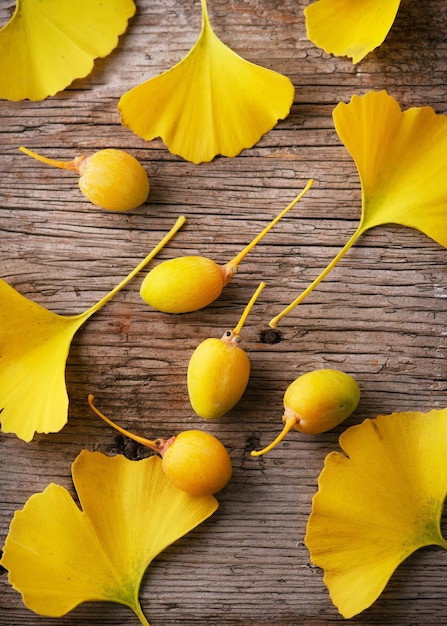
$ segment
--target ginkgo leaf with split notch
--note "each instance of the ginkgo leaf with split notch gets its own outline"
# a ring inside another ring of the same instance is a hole
[[[282,119],[289,114],[294,99],[294,86],[288,78],[274,71],[254,64],[244,59],[234,52],[217,37],[211,26],[205,0],[201,0],[202,8],[202,26],[200,35],[194,46],[183,59],[169,70],[133,88],[121,97],[118,105],[122,123],[137,135],[148,141],[160,136],[171,152],[193,163],[209,162],[217,155],[233,157],[254,145]]]
[[[332,451],[326,458],[324,468],[320,474],[318,491],[314,496],[305,539],[313,563],[324,570],[324,579],[334,604],[345,618],[350,618],[366,609],[377,600],[397,567],[416,550],[431,545],[447,549],[447,542],[441,531],[441,519],[447,492],[447,408],[426,413],[414,412],[397,413],[366,420],[361,424],[348,428],[339,438],[343,453]]]
[[[38,101],[62,91],[76,79],[85,77],[92,71],[95,58],[107,56],[118,44],[118,37],[127,30],[128,20],[134,15],[136,8],[133,0],[115,0],[109,3],[98,0],[17,0],[13,16],[0,30],[0,56],[1,60],[0,79],[0,98],[16,101],[26,99]]]
[[[397,101],[385,91],[367,93],[363,96],[354,95],[348,104],[339,103],[333,113],[336,131],[355,162],[360,178],[362,193],[362,207],[361,218],[356,230],[336,256],[313,282],[287,307],[270,321],[270,326],[275,327],[279,321],[294,309],[317,286],[364,233],[374,227],[389,224],[396,224],[416,229],[431,238],[442,246],[447,248],[447,134],[447,116],[437,113],[430,107],[414,107],[402,111]]]
[[[382,44],[393,24],[400,5],[400,0],[318,0],[304,9],[308,39],[329,54],[352,57],[353,63],[358,63],[370,52]]]
[[[175,486],[165,475],[161,467],[161,460],[156,456],[139,461],[131,461],[122,456],[108,457],[101,453],[83,450],[72,465],[73,480],[80,504],[80,509],[65,488],[52,483],[43,492],[31,496],[22,510],[16,512],[10,526],[0,564],[8,570],[9,583],[21,593],[25,605],[35,613],[55,618],[64,615],[83,602],[104,601],[120,603],[132,609],[144,626],[150,626],[140,607],[139,592],[143,576],[151,561],[165,549],[209,517],[219,506],[214,496],[192,496]]]

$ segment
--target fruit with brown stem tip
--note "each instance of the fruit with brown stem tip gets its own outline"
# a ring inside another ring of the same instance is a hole
[[[88,402],[93,411],[108,424],[122,434],[151,449],[162,456],[162,468],[168,478],[177,486],[191,495],[212,495],[223,489],[230,479],[232,474],[232,465],[230,457],[226,449],[220,441],[211,434],[198,430],[188,430],[167,439],[160,439],[150,440],[136,435],[117,425],[96,408],[93,395],[89,393]]]
[[[271,450],[281,441],[292,428],[306,434],[318,434],[332,429],[350,416],[357,407],[360,400],[360,391],[357,381],[351,376],[341,371],[332,369],[320,369],[305,373],[290,384],[284,395],[283,430],[273,442],[262,450],[250,452],[252,456],[259,456]]]
[[[135,209],[146,201],[150,188],[149,180],[146,172],[138,160],[127,152],[113,148],[100,150],[88,157],[80,155],[71,161],[59,161],[42,156],[22,146],[19,150],[32,157],[44,163],[58,168],[77,172],[79,176],[79,187],[84,196],[94,205],[108,210],[120,212]]]
[[[211,259],[201,256],[187,256],[171,259],[163,262],[153,268],[144,279],[140,289],[140,295],[147,304],[157,310],[167,313],[183,313],[195,311],[207,306],[217,299],[226,285],[230,282],[237,270],[240,263],[252,249],[271,229],[300,199],[312,186],[314,180],[309,180],[306,186],[284,210],[234,258],[223,266],[219,265]]]
[[[209,338],[200,343],[193,353],[188,366],[187,383],[189,396],[192,407],[199,416],[206,419],[213,419],[221,417],[233,408],[243,395],[248,384],[250,373],[250,361],[245,351],[237,345],[241,342],[240,333],[247,317],[260,292],[266,286],[262,281],[247,305],[238,323],[234,329],[225,332],[221,339]]]

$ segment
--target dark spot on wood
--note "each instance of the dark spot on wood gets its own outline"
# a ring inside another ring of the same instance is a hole
[[[115,437],[115,444],[111,447],[111,451],[121,454],[130,460],[139,460],[145,458],[152,455],[152,451],[148,448],[140,443],[136,442],[129,438],[120,434]]]
[[[260,438],[258,435],[252,434],[247,437],[245,446],[244,451],[246,453],[250,453],[252,450],[257,449],[260,447]]]
[[[259,337],[261,342],[267,344],[274,344],[278,343],[282,340],[282,336],[281,332],[275,329],[267,329],[262,331],[261,330]]]

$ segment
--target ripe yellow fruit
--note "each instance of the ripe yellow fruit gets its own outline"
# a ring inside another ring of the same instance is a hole
[[[146,172],[137,159],[125,151],[110,148],[101,150],[88,157],[80,156],[68,162],[58,161],[44,157],[25,148],[20,146],[21,151],[34,158],[47,164],[58,168],[77,172],[79,176],[79,187],[84,196],[94,205],[108,210],[122,212],[136,208],[145,202],[150,190],[150,183]]]
[[[187,256],[165,261],[152,269],[145,278],[140,289],[140,295],[147,304],[157,310],[168,313],[183,313],[195,311],[207,306],[219,297],[223,289],[232,279],[237,270],[240,263],[252,249],[271,229],[300,199],[312,186],[314,180],[309,180],[306,186],[286,208],[263,229],[242,251],[222,267],[209,258],[200,256]]]
[[[239,338],[229,331],[221,339],[213,338],[206,339],[195,350],[189,363],[187,380],[189,396],[192,408],[201,417],[207,419],[213,419],[221,417],[233,408],[243,395],[248,384],[250,373],[250,361],[245,351],[237,346],[235,342]]]
[[[225,284],[225,275],[223,268],[210,259],[199,256],[186,256],[168,260],[157,265],[147,274],[140,288],[140,294],[144,301],[156,310],[168,313],[183,313],[197,310],[205,307],[219,297]]]
[[[244,323],[251,309],[259,294],[266,285],[262,281],[247,305],[236,327],[232,330],[228,330],[221,339],[209,338],[200,343],[193,353],[188,366],[187,381],[188,390],[191,406],[198,415],[205,419],[213,419],[221,417],[233,408],[243,395],[248,384],[250,373],[250,361],[245,351],[237,345],[241,342],[240,334]]]
[[[121,150],[113,149],[103,149],[88,157],[79,162],[79,189],[92,204],[113,211],[127,211],[137,208],[145,202],[150,190],[149,180],[146,172],[140,163],[131,155]]]
[[[230,457],[226,449],[220,441],[211,434],[198,430],[182,431],[165,450],[162,456],[162,467],[167,477],[177,486],[192,495],[212,495],[223,489],[230,479],[232,474],[232,465]]]
[[[232,462],[227,450],[221,442],[211,434],[198,430],[183,431],[179,435],[164,439],[150,440],[134,434],[119,426],[99,411],[93,403],[94,397],[89,393],[88,402],[93,411],[109,425],[122,434],[160,454],[162,458],[162,469],[171,482],[191,495],[212,495],[223,489],[230,479],[232,474]]]
[[[341,371],[332,369],[320,369],[305,373],[290,384],[284,395],[284,412],[282,420],[284,425],[283,430],[273,442],[261,451],[252,451],[251,456],[259,456],[269,451],[279,443],[292,428],[307,434],[318,434],[332,429],[350,416],[357,407],[360,400],[360,389],[356,380],[351,376]]]

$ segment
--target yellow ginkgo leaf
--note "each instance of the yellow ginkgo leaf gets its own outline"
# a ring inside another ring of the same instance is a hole
[[[430,237],[442,246],[447,247],[447,125],[447,116],[438,114],[430,107],[414,107],[402,112],[396,100],[385,91],[369,92],[363,96],[353,96],[349,104],[339,103],[333,113],[336,131],[353,158],[357,167],[362,187],[362,215],[357,229],[337,255],[311,284],[286,308],[270,321],[270,326],[275,327],[279,321],[297,306],[325,277],[365,231],[376,226],[394,223],[416,229]]]
[[[144,573],[151,561],[166,548],[206,519],[218,508],[218,501],[212,496],[191,496],[171,483],[161,468],[161,460],[155,456],[139,461],[131,461],[122,456],[108,457],[99,452],[91,452],[83,450],[72,466],[73,481],[79,498],[81,511],[65,488],[52,483],[41,493],[31,496],[22,510],[16,512],[10,526],[1,563],[9,572],[9,583],[21,593],[25,606],[38,614],[54,617],[63,616],[81,603],[89,601],[109,601],[126,605],[134,611],[143,625],[149,626],[139,603],[139,590]]]
[[[0,279],[0,419],[3,433],[14,433],[25,441],[30,441],[36,433],[58,432],[67,422],[68,398],[65,381],[65,367],[72,339],[79,328],[121,289],[154,257],[182,226],[185,220],[182,215],[168,233],[144,260],[116,287],[96,304],[82,314],[71,316],[63,316],[52,312],[21,295],[4,281]]]
[[[345,618],[350,618],[369,607],[380,595],[397,566],[419,548],[434,545],[447,549],[447,540],[442,536],[440,525],[447,489],[447,409],[424,413],[414,412],[396,413],[367,420],[346,430],[340,437],[340,445],[345,454],[333,451],[327,457],[319,479],[319,488],[313,499],[305,540],[313,563],[324,570],[324,579],[334,604]]]
[[[304,9],[308,39],[329,54],[333,54],[337,56],[350,56],[355,64],[363,59],[367,54],[382,44],[393,24],[400,4],[400,0],[318,0]]]
[[[114,0],[107,2],[100,0],[17,0],[14,14],[10,20],[0,31],[0,98],[16,101],[26,99],[39,101],[64,89],[76,79],[85,77],[91,72],[95,58],[107,56],[118,44],[118,37],[126,30],[129,18],[134,15],[136,8],[133,0]]]
[[[233,157],[256,144],[265,133],[272,129],[277,122],[287,116],[293,103],[294,87],[288,78],[278,73],[246,61],[231,50],[216,36],[210,24],[205,0],[201,0],[202,8],[202,26],[200,36],[191,50],[180,62],[167,71],[137,86],[122,96],[118,105],[122,123],[137,135],[148,141],[160,136],[171,152],[193,163],[210,162],[217,154]]]

